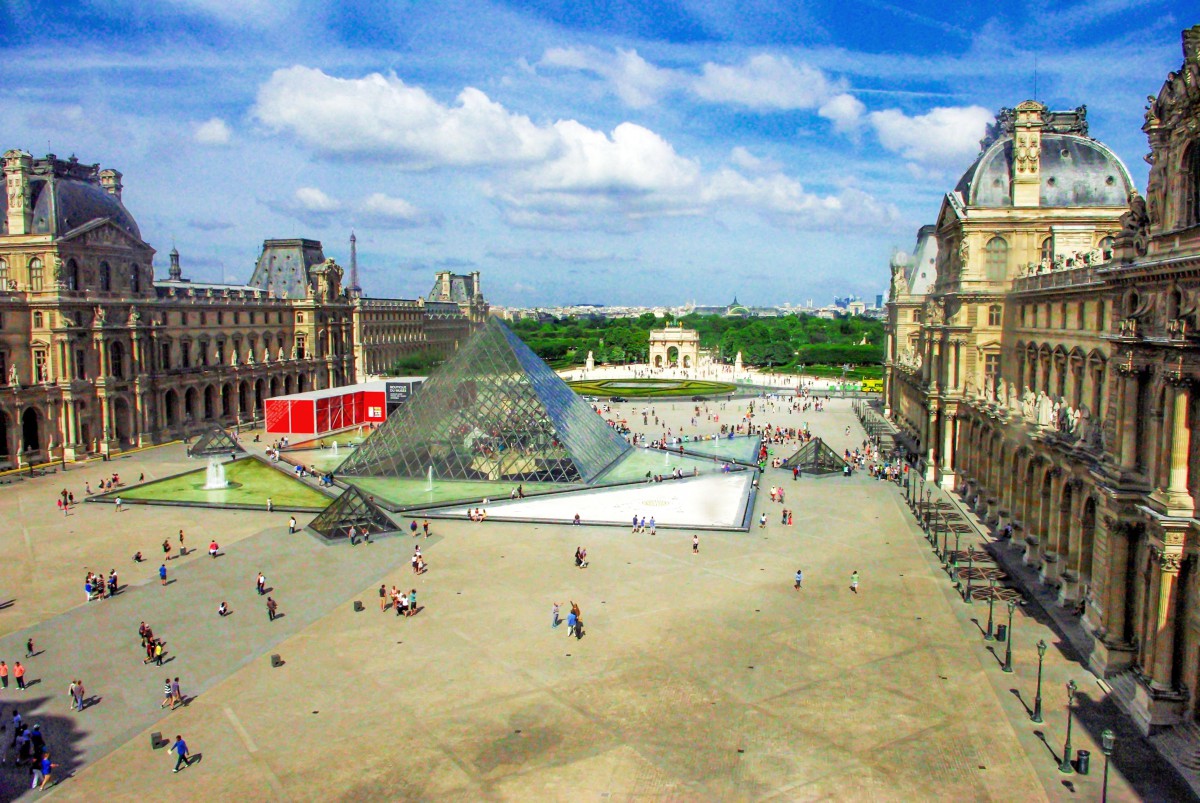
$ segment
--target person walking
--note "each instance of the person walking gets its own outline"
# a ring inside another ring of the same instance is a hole
[[[760,529],[765,528],[767,521],[767,516],[765,512],[760,515]]]
[[[266,582],[265,577],[261,571],[257,574],[256,583],[256,588],[258,595],[262,596],[265,592],[265,586]]]
[[[850,584],[850,589],[853,593],[858,594],[859,574],[857,570],[856,570],[852,572]]]
[[[39,791],[43,790],[49,785],[53,784],[52,775],[53,769],[59,765],[51,762],[50,752],[46,751],[42,755],[39,767],[42,779]]]
[[[552,629],[557,628],[560,623],[560,602],[553,602],[552,607]]]
[[[297,521],[294,515],[289,517],[289,534],[295,534],[297,526]]]
[[[19,661],[14,663],[13,673],[17,686],[17,690],[25,690],[26,688],[24,679],[26,672],[25,668]]]
[[[424,519],[422,525],[424,532],[424,536],[427,540],[430,534],[430,525],[428,519]]]
[[[171,558],[171,550],[172,548],[170,544],[169,539],[164,539],[162,546],[162,548],[165,558],[168,562]]]
[[[799,590],[802,588],[803,577],[803,573],[801,569],[797,569],[795,575],[794,589]]]
[[[175,743],[171,746],[171,750],[177,755],[177,760],[173,772],[177,773],[182,767],[185,768],[190,765],[190,755],[188,747],[181,734],[175,737]]]
[[[176,677],[170,682],[171,700],[171,706],[172,710],[178,705],[183,705],[184,700],[182,695],[181,688],[180,679]]]
[[[266,511],[269,513],[273,512],[273,501],[271,497],[267,497],[266,502]]]
[[[270,621],[274,621],[277,614],[277,603],[269,595],[266,604],[269,620]]]
[[[381,583],[378,593],[380,601],[380,606],[381,612],[386,612],[388,601],[388,593],[385,585]]]
[[[171,704],[173,699],[171,680],[168,676],[164,681],[163,692],[163,697],[160,703],[160,709],[164,708],[169,704]]]
[[[572,609],[568,614],[566,622],[568,627],[568,637],[572,636],[578,624],[578,618],[575,612]]]
[[[224,617],[229,614],[229,610],[225,601],[222,601],[219,606],[218,611],[219,616]]]
[[[123,511],[123,503],[121,497],[118,495],[114,500],[114,510],[118,513]]]
[[[9,668],[4,661],[0,660],[0,688],[5,690],[8,688]]]
[[[699,548],[699,539],[698,534],[694,534],[692,541],[692,555],[698,554]]]
[[[76,710],[78,705],[78,699],[76,691],[77,687],[76,682],[73,678],[68,688],[68,693],[71,703],[70,701],[71,710]]]
[[[153,654],[156,665],[161,667],[163,664],[163,658],[165,651],[162,640],[155,640],[153,648]]]
[[[26,646],[26,658],[34,657],[36,650],[35,651],[34,641],[32,638],[28,638]]]
[[[413,588],[408,595],[408,607],[407,616],[415,615],[417,611],[417,592],[415,588]]]

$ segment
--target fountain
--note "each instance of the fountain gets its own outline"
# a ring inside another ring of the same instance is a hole
[[[426,491],[432,492],[433,488],[433,468],[431,465],[428,469],[427,478],[427,482]]]
[[[332,441],[332,453],[334,457],[338,456],[338,450],[339,448],[337,440]]]
[[[228,488],[229,484],[225,477],[224,465],[219,462],[216,458],[210,458],[208,462],[206,476],[206,481],[203,487],[204,490],[222,490]]]

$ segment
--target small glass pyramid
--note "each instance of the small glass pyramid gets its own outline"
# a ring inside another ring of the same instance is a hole
[[[188,455],[195,456],[226,455],[232,452],[243,452],[241,445],[225,430],[219,427],[213,427],[200,435],[195,442],[188,449]]]
[[[386,514],[369,498],[356,488],[349,487],[310,523],[309,527],[328,539],[348,538],[352,526],[358,536],[374,535],[399,530]]]
[[[782,464],[785,469],[799,468],[801,472],[820,475],[841,472],[846,464],[845,460],[836,452],[819,438],[813,438],[803,445],[790,457]]]
[[[337,473],[352,484],[356,477],[440,481],[475,481],[483,483],[521,483],[588,484],[633,448],[500,321],[491,317],[442,367],[438,369],[405,406],[399,409],[340,466]]]

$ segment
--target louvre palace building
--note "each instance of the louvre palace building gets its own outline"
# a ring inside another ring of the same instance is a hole
[[[1032,100],[1001,111],[981,144],[981,153],[942,203],[936,223],[920,229],[914,252],[892,257],[884,410],[911,441],[927,478],[960,493],[1000,533],[1013,532],[1008,544],[1070,610],[1079,610],[1093,646],[1086,660],[1095,671],[1130,684],[1133,716],[1145,732],[1194,721],[1200,710],[1200,523],[1195,516],[1200,487],[1200,438],[1192,437],[1200,406],[1200,25],[1183,32],[1184,62],[1149,99],[1143,128],[1149,144],[1147,188],[1139,193],[1119,157],[1089,135],[1085,108],[1055,112]]]
[[[184,278],[177,250],[171,249],[167,279],[155,280],[153,248],[142,240],[137,222],[122,202],[122,173],[112,169],[9,149],[3,156],[4,193],[0,200],[0,468],[60,460],[76,460],[187,436],[213,424],[231,425],[261,418],[264,400],[272,396],[347,384],[387,370],[396,358],[418,352],[448,354],[489,314],[477,275],[438,274],[429,296],[412,300],[367,298],[358,286],[354,235],[349,285],[343,286],[343,269],[313,239],[267,240],[248,283],[235,285],[194,282]]]

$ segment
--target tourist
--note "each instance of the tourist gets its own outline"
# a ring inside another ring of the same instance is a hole
[[[380,601],[380,606],[381,612],[386,612],[388,601],[387,603],[388,595],[386,585],[381,584],[378,593]]]
[[[794,589],[799,590],[802,588],[803,574],[802,569],[797,569],[795,575]]]
[[[568,633],[569,638],[574,632],[578,625],[578,618],[575,612],[573,610],[568,613],[567,619]]]
[[[183,705],[184,700],[182,696],[180,680],[179,677],[175,677],[170,685],[171,690],[172,702],[171,704],[172,710],[178,705]]]
[[[27,638],[26,651],[26,658],[34,657],[36,653],[33,637]]]
[[[229,610],[225,601],[222,601],[219,606],[218,611],[219,616],[224,617],[229,615]]]
[[[261,571],[257,574],[256,583],[256,589],[259,596],[265,595],[265,576]]]
[[[156,665],[161,667],[163,664],[163,658],[165,654],[165,649],[162,641],[157,639],[154,642],[153,656]]]
[[[121,497],[118,495],[114,500],[115,506],[114,510],[119,513],[123,511],[123,503]]]
[[[177,773],[180,770],[181,766],[187,768],[190,764],[190,760],[188,747],[181,735],[177,735],[175,742],[170,749],[177,754],[177,760],[173,772]]]
[[[552,602],[552,629],[557,628],[560,623],[560,602]]]
[[[294,515],[289,517],[289,534],[295,534],[297,526],[297,521]]]
[[[27,671],[19,661],[14,663],[13,673],[17,686],[17,690],[26,690],[24,678]]]
[[[160,704],[160,709],[164,708],[169,704],[173,705],[174,696],[170,676],[164,679],[163,694],[163,698]]]
[[[118,589],[118,578],[115,569],[110,569],[110,573],[108,579],[108,588],[109,596],[112,596],[116,594]]]
[[[269,595],[266,604],[269,620],[270,621],[274,621],[277,616],[277,603]]]
[[[210,543],[208,550],[209,556],[215,559],[220,548],[214,538]]]
[[[656,535],[656,519],[652,516],[649,521],[650,535]]]
[[[765,512],[760,515],[760,529],[765,528],[767,521],[767,516]]]
[[[852,572],[850,584],[850,589],[853,593],[857,594],[858,592],[859,574],[857,570]]]
[[[573,525],[581,525],[581,518],[579,513],[575,513],[573,519]]]
[[[413,588],[408,595],[408,607],[407,616],[411,616],[416,614],[418,610],[417,601],[417,592],[415,588]]]
[[[410,522],[410,531],[413,537],[418,537],[418,525],[415,519]]]
[[[142,555],[141,551],[137,551],[133,557],[133,561],[138,563],[143,562],[144,559]]]
[[[698,554],[699,548],[699,539],[698,534],[694,534],[692,541],[692,554]]]
[[[167,585],[167,569],[164,562],[164,564],[160,565],[160,568],[158,572],[160,579],[160,583],[163,587]]]
[[[271,497],[267,497],[266,502],[266,510],[268,513],[273,512],[273,501]]]
[[[171,560],[171,546],[168,539],[164,539],[162,547],[165,556],[165,560]]]
[[[423,519],[422,525],[424,532],[424,536],[427,540],[430,534],[430,524],[428,519]]]
[[[43,790],[52,783],[52,769],[60,765],[51,762],[49,751],[43,753],[39,768],[42,777],[42,781],[38,791]]]
[[[9,669],[6,663],[2,660],[0,660],[0,689],[7,689],[8,687]]]

